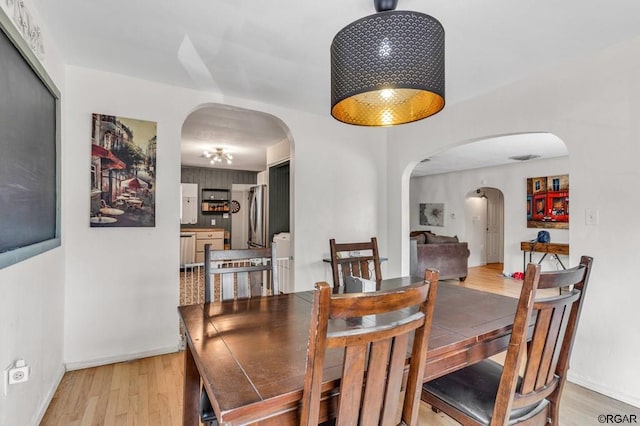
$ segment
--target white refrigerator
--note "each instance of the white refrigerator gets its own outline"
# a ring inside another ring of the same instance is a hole
[[[266,185],[258,185],[250,188],[249,191],[249,225],[248,248],[254,248],[267,247],[267,230],[266,213],[265,209],[266,205]]]

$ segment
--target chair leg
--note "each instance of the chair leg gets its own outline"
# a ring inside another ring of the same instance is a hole
[[[202,423],[206,426],[218,426],[218,421],[213,410],[211,403],[205,390],[203,387],[201,391],[200,412],[200,419]]]
[[[558,401],[552,400],[550,400],[548,412],[548,424],[552,426],[556,426],[558,425],[559,413],[559,405]]]

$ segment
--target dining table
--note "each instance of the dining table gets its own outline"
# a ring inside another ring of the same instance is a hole
[[[267,297],[233,300],[178,307],[186,342],[184,356],[183,425],[198,425],[201,386],[207,393],[221,425],[294,425],[299,423],[298,412],[302,394],[313,292],[306,291]],[[517,306],[517,299],[465,287],[459,284],[443,281],[438,284],[435,308],[426,357],[425,382],[503,352],[507,347]],[[339,353],[326,354],[323,388],[329,396],[339,376],[342,359]],[[381,289],[404,286],[421,281],[421,277],[402,277],[382,280]],[[323,401],[324,416],[329,412],[330,397]]]

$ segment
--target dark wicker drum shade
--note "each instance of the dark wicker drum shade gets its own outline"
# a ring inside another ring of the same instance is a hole
[[[391,10],[374,14],[355,21],[344,28],[335,36],[331,46],[331,66],[332,116],[345,123],[368,126],[383,126],[400,124],[423,119],[440,111],[444,106],[445,79],[444,74],[444,30],[439,21],[428,15],[416,12]]]

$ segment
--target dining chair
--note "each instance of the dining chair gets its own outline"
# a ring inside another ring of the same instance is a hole
[[[398,412],[405,369],[408,367],[401,417],[401,424],[416,425],[420,398],[420,393],[426,360],[426,353],[437,289],[438,272],[434,270],[426,270],[424,282],[403,287],[375,292],[332,295],[332,289],[326,282],[316,283],[313,299],[303,392],[300,413],[300,426],[318,425],[319,421],[331,421],[334,417],[336,426],[350,425],[398,425]],[[344,351],[340,373],[339,384],[322,376],[325,371],[334,371],[334,366],[326,366],[327,352],[338,348]],[[339,395],[333,409],[326,403],[339,385]],[[406,357],[411,350],[408,366]]]
[[[380,260],[376,238],[372,237],[370,242],[342,243],[336,243],[334,239],[330,239],[330,248],[333,283],[333,293],[340,293],[340,286],[344,286],[348,277],[353,276],[369,280],[376,280],[376,289],[379,289],[382,278],[380,264]]]
[[[230,250],[212,250],[210,244],[205,244],[205,303],[222,300],[256,297],[279,294],[277,263],[277,255],[275,247],[269,248]]]
[[[204,297],[205,303],[216,301],[268,296],[279,294],[277,267],[277,255],[275,247],[269,248],[230,250],[212,250],[210,244],[205,244],[205,274]],[[209,426],[217,426],[218,422],[210,400],[204,388],[201,386],[200,411],[200,417],[203,424]]]
[[[533,425],[558,424],[560,398],[566,379],[571,352],[593,262],[592,257],[582,256],[579,266],[566,270],[547,272],[540,272],[540,265],[530,263],[527,267],[504,365],[491,360],[485,360],[424,384],[421,399],[431,405],[434,411],[442,411],[463,425],[505,425],[520,424]],[[558,295],[536,298],[536,292],[543,289],[558,289]]]

